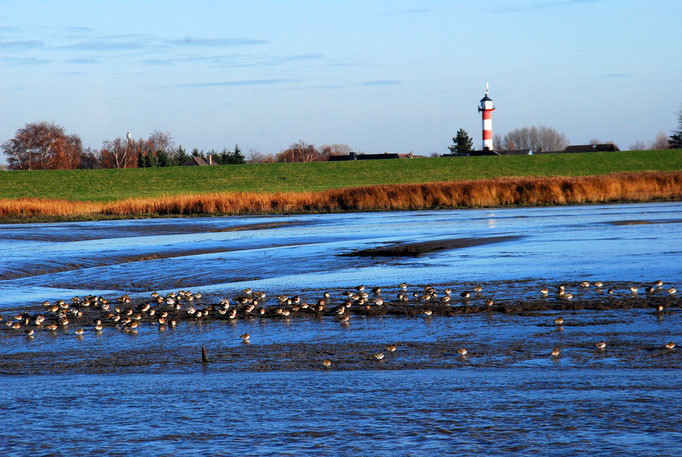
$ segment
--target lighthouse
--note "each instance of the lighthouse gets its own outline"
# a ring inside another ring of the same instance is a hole
[[[486,83],[485,97],[480,100],[480,105],[477,110],[482,113],[482,128],[483,150],[493,151],[493,145],[492,122],[491,114],[495,109],[493,105],[493,101],[489,98],[488,93],[489,92],[488,83]]]

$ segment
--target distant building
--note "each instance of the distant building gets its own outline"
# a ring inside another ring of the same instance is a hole
[[[182,166],[212,166],[217,165],[212,159],[212,155],[208,155],[205,160],[202,156],[194,156],[190,157],[187,161],[182,164]]]
[[[606,144],[576,145],[566,147],[563,151],[544,151],[542,150],[534,151],[530,149],[493,151],[487,150],[478,150],[470,151],[460,154],[444,154],[440,157],[453,157],[476,156],[492,156],[521,155],[555,154],[572,153],[606,152],[612,152],[619,151],[618,147],[611,143]]]
[[[328,161],[337,161],[360,160],[370,160],[393,159],[405,159],[410,158],[410,159],[415,157],[412,153],[406,154],[391,153],[373,154],[352,152],[347,155],[331,155],[328,159]]]
[[[615,144],[611,143],[606,144],[601,144],[579,145],[569,146],[564,149],[563,153],[575,153],[598,152],[608,152],[621,151]]]

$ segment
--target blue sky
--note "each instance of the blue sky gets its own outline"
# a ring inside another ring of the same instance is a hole
[[[185,148],[221,149],[238,143],[244,152],[254,147],[264,153],[276,153],[300,139],[315,144],[347,143],[358,151],[385,152],[444,153],[459,127],[466,129],[480,146],[481,121],[476,109],[487,81],[497,109],[493,114],[493,131],[500,134],[522,126],[548,125],[566,134],[574,145],[596,138],[614,141],[624,149],[636,140],[652,141],[659,130],[668,133],[677,126],[677,114],[682,108],[682,3],[678,0],[338,1],[61,1],[0,0],[0,142],[11,137],[28,122],[50,120],[79,135],[86,146],[100,148],[103,141],[122,136],[130,129],[135,137],[146,137],[154,130],[168,131]]]

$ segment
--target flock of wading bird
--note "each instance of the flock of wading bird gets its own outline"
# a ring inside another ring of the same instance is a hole
[[[171,292],[165,295],[153,292],[150,299],[133,300],[127,294],[110,301],[100,296],[73,297],[70,302],[59,300],[54,303],[48,301],[42,302],[43,312],[21,312],[4,323],[9,330],[19,333],[23,330],[26,337],[33,339],[38,331],[71,333],[70,328],[79,327],[72,333],[82,339],[88,325],[99,334],[107,327],[135,333],[141,324],[156,325],[161,329],[174,328],[182,321],[227,320],[262,318],[275,318],[288,319],[294,316],[332,316],[346,326],[353,315],[369,316],[384,315],[430,316],[489,311],[510,312],[509,302],[498,304],[491,298],[482,295],[483,286],[477,285],[454,295],[452,289],[446,288],[439,292],[433,285],[421,286],[409,293],[407,283],[400,283],[395,300],[389,302],[384,300],[379,287],[369,289],[362,285],[342,293],[342,299],[332,299],[330,292],[324,292],[321,297],[310,304],[299,296],[278,295],[276,305],[267,305],[266,293],[248,288],[232,300],[223,297],[217,304],[202,304],[202,294],[188,291]],[[675,286],[664,289],[662,280],[642,288],[644,294],[639,293],[642,286],[633,285],[625,290],[627,307],[653,307],[658,314],[665,312],[667,307],[678,305]],[[543,301],[554,298],[556,305],[548,309],[584,309],[585,305],[574,307],[567,306],[576,296],[563,284],[554,287],[554,293],[547,287],[540,288],[538,297]],[[576,285],[576,290],[586,290],[593,286],[598,294],[613,298],[615,292],[612,287],[605,288],[603,283],[584,281]],[[593,345],[600,351],[606,350],[607,342],[599,341]],[[564,324],[564,317],[556,317],[553,322],[557,327]],[[386,357],[381,350],[372,355],[377,361]],[[556,347],[549,354],[554,358],[560,357],[560,349]],[[240,336],[244,343],[250,343],[250,333],[245,333]],[[463,347],[456,351],[462,357],[466,357],[469,351]],[[384,350],[395,353],[397,346],[391,343]],[[668,350],[674,349],[675,343],[671,341],[663,346]],[[326,359],[321,362],[324,367],[330,367],[333,361]],[[645,297],[634,305],[632,300],[641,295]],[[205,350],[202,354],[205,362]]]

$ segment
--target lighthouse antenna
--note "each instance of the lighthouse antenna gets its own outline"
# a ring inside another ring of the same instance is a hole
[[[488,95],[489,89],[489,85],[487,81],[486,84],[486,90],[485,94]]]

